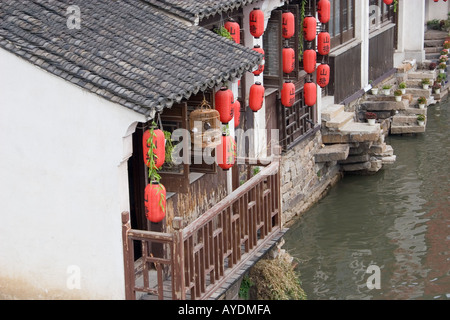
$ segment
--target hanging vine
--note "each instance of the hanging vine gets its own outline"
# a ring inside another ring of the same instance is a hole
[[[303,28],[303,23],[305,16],[306,6],[307,0],[302,0],[304,1],[301,1],[300,11],[299,28],[300,31],[298,32],[299,42],[299,49],[298,47],[299,55],[299,62],[301,62],[303,54],[304,47]]]

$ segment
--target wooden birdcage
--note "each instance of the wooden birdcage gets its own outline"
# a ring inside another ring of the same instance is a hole
[[[219,112],[211,107],[206,100],[203,100],[199,108],[191,112],[189,117],[191,137],[191,141],[195,147],[202,148],[208,148],[215,147],[221,144],[221,127],[220,116]]]

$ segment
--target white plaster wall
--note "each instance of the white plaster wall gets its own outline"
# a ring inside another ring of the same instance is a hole
[[[425,20],[427,21],[435,19],[444,20],[448,19],[448,14],[450,10],[450,3],[449,1],[445,2],[442,0],[437,1],[439,2],[435,2],[432,0],[425,0],[426,7],[426,11]]]
[[[5,51],[0,49],[0,176],[0,196],[2,223],[0,223],[0,295],[30,299],[43,298],[124,299],[124,282],[121,225],[121,211],[128,209],[128,190],[126,156],[131,154],[130,135],[134,131],[133,123],[146,120],[143,116],[99,97],[46,72]]]
[[[425,23],[425,2],[422,0],[409,0],[407,1],[399,1],[399,14],[398,37],[399,46],[394,58],[395,65],[398,65],[403,59],[415,59],[419,62],[422,62],[425,58],[424,43]]]

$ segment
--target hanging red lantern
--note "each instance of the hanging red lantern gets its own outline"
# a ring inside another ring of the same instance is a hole
[[[294,71],[295,69],[295,53],[294,49],[288,47],[284,47],[282,51],[283,67],[283,72],[287,74],[288,74]]]
[[[260,65],[259,65],[257,70],[253,71],[253,74],[258,76],[259,75],[264,71],[264,63],[265,61],[263,56],[263,59]],[[255,45],[253,49],[255,51],[261,53],[264,57],[265,53],[264,51],[259,45]]]
[[[281,92],[281,102],[283,106],[288,107],[292,107],[292,106],[295,102],[295,84],[291,82],[293,81],[288,80],[284,82]]]
[[[288,39],[290,39],[295,33],[295,16],[290,12],[284,12],[282,15],[282,34],[283,38]]]
[[[329,84],[330,74],[330,68],[328,64],[323,63],[319,65],[317,69],[317,82],[319,86],[323,88],[325,87]]]
[[[263,105],[265,92],[265,88],[262,86],[260,82],[257,82],[251,86],[249,94],[249,105],[250,109],[254,112],[256,112],[261,109]]]
[[[312,73],[315,71],[317,60],[317,55],[315,50],[311,49],[306,49],[303,56],[303,67],[306,73]]]
[[[249,18],[249,22],[250,32],[253,37],[258,38],[264,33],[264,15],[263,11],[258,8],[253,8],[255,9],[250,12]]]
[[[233,116],[233,110],[232,105],[234,101],[234,97],[232,91],[226,87],[222,87],[219,91],[216,92],[215,97],[215,109],[219,112],[220,116],[220,121],[224,124],[225,124],[232,120]]]
[[[327,32],[320,32],[318,36],[318,46],[317,44],[319,54],[322,55],[328,55],[330,51],[330,34]]]
[[[155,169],[159,168],[164,164],[165,160],[165,139],[164,132],[159,129],[154,129],[152,135],[152,130],[146,130],[143,134],[142,142],[143,146],[143,151],[144,163],[150,168],[150,162],[149,151],[153,143],[154,146],[153,151],[154,170]]]
[[[164,186],[158,182],[154,181],[146,186],[144,194],[144,200],[145,214],[147,219],[152,222],[157,223],[163,220],[165,216],[166,208],[166,190]]]
[[[240,27],[238,23],[235,20],[230,18],[224,25],[224,26],[230,34],[232,38],[236,43],[240,44]]]
[[[317,10],[319,21],[324,24],[329,22],[330,18],[330,7],[331,9],[330,1],[328,0],[321,0],[318,2],[318,6]]]
[[[304,95],[305,105],[306,105],[311,107],[315,105],[317,98],[317,88],[314,82],[306,82],[304,86]]]
[[[234,126],[235,128],[239,126],[240,122],[240,109],[241,105],[239,101],[237,100],[236,100],[233,105],[234,113]]]
[[[316,35],[316,30],[317,22],[315,18],[311,16],[308,16],[304,18],[303,25],[303,31],[304,39],[307,41],[312,41],[315,39]]]
[[[383,2],[387,5],[391,5],[393,2],[393,0],[383,0]],[[437,2],[437,0],[434,1]]]
[[[236,160],[236,145],[235,140],[230,136],[226,136],[223,132],[222,137],[221,144],[216,147],[216,151],[217,163],[222,169],[226,171],[231,168],[234,164]]]

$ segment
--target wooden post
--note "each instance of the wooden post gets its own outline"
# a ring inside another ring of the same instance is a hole
[[[126,300],[135,300],[134,289],[133,291],[134,283],[132,277],[134,277],[134,266],[132,262],[133,260],[133,255],[131,250],[133,250],[133,244],[131,240],[129,244],[128,231],[131,229],[130,216],[129,212],[122,212],[122,229],[123,251],[124,266],[125,288],[125,296]]]
[[[180,217],[175,217],[172,224],[174,230],[173,253],[172,261],[173,275],[172,283],[173,289],[173,300],[186,300],[185,285],[184,258],[184,254],[183,231],[183,219]]]

